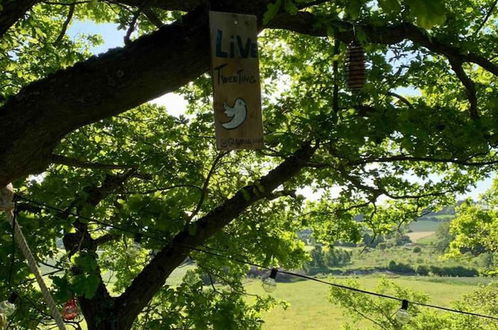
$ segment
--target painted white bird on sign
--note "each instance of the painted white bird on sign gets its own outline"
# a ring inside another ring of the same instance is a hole
[[[231,107],[225,103],[224,106],[225,111],[224,112],[227,117],[231,118],[231,120],[225,123],[222,123],[222,126],[226,129],[234,129],[238,127],[243,124],[247,117],[247,105],[245,101],[241,98],[237,98],[234,103],[233,107]]]

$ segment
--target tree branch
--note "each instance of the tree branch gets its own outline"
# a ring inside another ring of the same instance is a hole
[[[413,105],[404,97],[396,93],[392,92],[388,92],[387,95],[390,96],[397,98],[400,101],[406,105],[410,108],[413,109]]]
[[[202,7],[190,12],[177,22],[163,27],[148,36],[143,36],[122,49],[112,50],[105,54],[80,63],[71,68],[59,71],[44,79],[30,84],[14,97],[9,99],[0,109],[0,160],[0,185],[4,185],[20,177],[42,171],[49,165],[49,156],[62,137],[77,128],[110,116],[116,115],[156,97],[175,90],[208,70],[210,52],[206,11]],[[407,23],[389,26],[376,26],[360,24],[355,28],[362,30],[372,43],[394,44],[404,40],[409,40],[436,53],[465,62],[473,62],[498,76],[498,66],[479,55],[466,52],[458,48],[429,37],[424,31],[411,24]],[[273,28],[283,28],[313,35],[323,36],[327,35],[325,26],[318,24],[317,17],[309,13],[301,12],[296,15],[279,15],[267,26]],[[212,9],[252,14],[257,14],[260,23],[269,0],[256,0],[249,2],[219,0],[211,3]],[[339,32],[335,36],[343,42],[349,42],[353,38],[352,24],[337,20],[332,22]],[[167,0],[163,3],[181,3]]]
[[[141,10],[142,9],[138,9],[133,15],[133,16],[129,25],[129,27],[124,37],[124,41],[125,45],[129,45],[131,42],[131,38],[130,40],[131,35],[135,30],[137,21],[139,16],[140,16]]]
[[[230,0],[104,0],[111,3],[120,3],[135,7],[150,8],[158,8],[163,10],[172,11],[184,11],[186,12],[194,10],[201,6],[205,6],[207,2],[213,7],[226,7],[230,2]],[[333,0],[317,0],[303,3],[296,4],[299,9],[302,9],[332,1]]]
[[[485,17],[481,23],[478,27],[473,34],[473,35],[477,35],[487,22],[491,16],[495,8],[498,3],[498,0],[495,0],[489,9]]]
[[[464,50],[431,37],[426,31],[421,29],[410,23],[399,24],[386,26],[376,26],[368,24],[359,24],[355,25],[356,31],[361,30],[367,37],[370,43],[389,44],[395,44],[405,40],[410,40],[416,44],[424,47],[435,53],[463,62],[472,62],[482,67],[498,77],[498,66],[479,54],[472,53],[468,53]],[[314,36],[327,36],[327,25],[321,24],[318,17],[308,12],[300,12],[296,15],[282,14],[277,16],[265,27],[270,28],[285,29]],[[351,23],[339,20],[330,20],[329,23],[340,31],[335,34],[335,37],[343,42],[348,43],[353,40],[353,27]]]
[[[372,163],[385,163],[403,161],[429,162],[436,163],[449,163],[466,166],[482,166],[498,164],[498,160],[480,161],[475,161],[473,162],[468,159],[463,160],[454,158],[442,158],[422,157],[418,157],[403,155],[397,155],[393,156],[374,158],[369,158],[361,159],[356,161],[352,161],[348,164],[353,165],[358,165]]]
[[[83,0],[83,1],[65,2],[60,2],[46,1],[42,1],[42,3],[50,5],[70,6],[81,4],[84,4],[92,2],[92,0]]]
[[[393,155],[393,156],[365,158],[356,160],[347,160],[347,164],[353,166],[358,165],[362,165],[374,163],[389,163],[403,161],[423,162],[438,163],[450,163],[458,165],[469,166],[482,166],[493,165],[498,164],[498,160],[480,161],[470,161],[471,158],[465,159],[464,160],[455,158],[444,158],[422,157],[417,157],[405,155]],[[331,168],[336,166],[331,164],[325,163],[317,163],[311,162],[307,164],[308,167],[319,168]]]
[[[158,28],[160,28],[164,25],[163,23],[155,13],[149,8],[145,8],[142,10],[144,15],[148,18],[148,20]]]
[[[94,242],[93,242],[95,246],[99,246],[106,243],[111,242],[120,238],[121,236],[120,234],[112,233],[108,233],[110,234],[106,234],[95,239],[94,238]]]
[[[179,233],[170,244],[161,250],[134,280],[122,295],[117,299],[115,309],[121,326],[125,329],[129,325],[152,298],[156,291],[160,289],[171,272],[187,257],[190,252],[189,246],[194,247],[203,243],[210,237],[236,218],[250,206],[264,198],[276,188],[298,174],[304,167],[314,153],[317,147],[313,147],[307,142],[290,157],[266,175],[260,179],[259,183],[242,188],[235,195],[194,223],[195,227],[195,233],[187,229]]]
[[[153,8],[158,8],[169,11],[184,11],[186,12],[194,10],[200,6],[206,3],[205,0],[107,0],[107,2],[112,3],[120,3],[135,7],[139,7],[146,8],[144,7]]]
[[[463,68],[463,64],[461,61],[453,59],[454,58],[449,58],[449,61],[453,70],[466,89],[466,93],[470,104],[469,112],[471,119],[476,120],[479,118],[478,109],[478,100],[477,100],[475,84],[465,72]]]
[[[200,187],[195,185],[187,184],[178,184],[180,185],[167,186],[169,187],[156,188],[143,191],[127,191],[123,193],[128,194],[152,194],[152,193],[165,191],[173,189],[182,188],[191,188],[199,190],[202,194],[203,189]]]
[[[66,33],[68,27],[73,17],[76,5],[74,4],[72,4],[69,8],[67,16],[62,26],[61,31],[54,43],[56,45],[60,43],[63,39]]]
[[[335,115],[337,119],[337,117],[339,113],[339,61],[336,57],[333,62],[333,80],[334,84],[333,87],[332,108]],[[340,53],[340,41],[335,39],[334,44],[334,56],[338,56]]]
[[[120,187],[129,179],[136,170],[132,169],[121,175],[107,175],[99,187],[87,187],[79,197],[75,199],[62,217],[68,217],[72,207],[76,207],[78,214],[84,207],[95,207],[106,197]],[[110,306],[113,306],[114,297],[111,297],[102,279],[100,267],[97,266],[95,271],[100,281],[95,294],[92,298],[79,297],[79,301],[85,318],[89,324],[97,324],[101,321],[99,319],[103,313],[109,312]],[[112,234],[106,235],[95,240],[91,236],[89,232],[87,223],[76,220],[73,225],[77,229],[75,233],[66,233],[63,238],[64,247],[70,255],[82,249],[87,249],[90,251],[95,252],[99,244],[112,239]],[[81,271],[78,267],[72,267],[72,272],[78,275]]]
[[[3,8],[0,12],[0,38],[6,33],[8,29],[24,16],[26,12],[30,10],[30,8],[39,0],[18,0],[14,1],[2,1]]]
[[[51,163],[60,165],[64,165],[72,167],[82,168],[95,169],[109,169],[109,170],[113,169],[117,170],[122,169],[135,169],[138,167],[135,165],[127,165],[107,164],[90,162],[76,159],[60,155],[52,154],[50,159]]]
[[[269,200],[273,200],[278,198],[286,196],[289,197],[296,198],[296,191],[294,190],[279,190],[281,191],[277,191],[267,194],[266,198]]]
[[[315,1],[303,2],[304,3],[299,2],[295,5],[300,9],[302,9],[322,4],[329,2],[331,2],[331,0],[313,0]]]

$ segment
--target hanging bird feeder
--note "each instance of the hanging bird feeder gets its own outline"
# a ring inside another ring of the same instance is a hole
[[[366,82],[366,73],[365,56],[365,52],[362,46],[354,39],[348,46],[347,58],[346,69],[346,80],[348,88],[355,92],[360,91],[364,86]]]

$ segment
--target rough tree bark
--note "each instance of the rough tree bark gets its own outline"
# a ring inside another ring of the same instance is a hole
[[[7,32],[9,28],[13,25],[35,4],[39,0],[7,0],[2,3],[3,7],[0,11],[0,38]]]

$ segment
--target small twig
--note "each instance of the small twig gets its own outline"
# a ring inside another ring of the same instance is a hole
[[[322,4],[327,2],[331,0],[316,0],[314,1],[306,2],[298,5],[300,6],[297,6],[302,9],[305,8],[313,6]]]
[[[206,272],[209,278],[210,283],[213,290],[214,291],[218,293],[219,294],[221,294],[218,289],[216,289],[213,278],[212,279],[212,274],[210,272]]]
[[[48,267],[51,268],[62,271],[64,271],[64,269],[60,267],[55,265],[49,264],[41,260],[38,260],[38,264],[39,263]]]
[[[332,105],[333,111],[336,117],[336,119],[339,111],[339,77],[338,62],[339,62],[336,58],[333,62],[333,78],[334,82],[333,91],[333,103]],[[335,39],[334,46],[334,56],[338,56],[340,49],[340,41],[341,40]]]
[[[474,36],[478,34],[483,27],[487,22],[491,16],[491,15],[495,8],[498,2],[498,0],[495,0],[490,8],[487,13],[484,19],[473,34]]]
[[[372,204],[374,209],[373,210],[369,216],[368,220],[366,221],[371,227],[373,231],[373,235],[374,234],[369,244],[372,245],[377,238],[378,236],[378,234],[375,228],[373,221],[374,216],[377,214],[377,206],[375,202],[373,201],[371,201],[371,205]],[[363,254],[366,250],[368,247],[366,244],[365,246],[360,253],[361,254]]]
[[[397,154],[384,157],[370,157],[362,158],[355,160],[350,160],[343,157],[338,157],[346,160],[348,165],[351,166],[364,165],[372,163],[392,163],[405,161],[408,162],[418,162],[441,163],[445,163],[461,165],[466,166],[482,166],[493,165],[498,164],[498,159],[486,161],[479,161],[471,162],[470,160],[475,157],[475,155],[462,160],[455,158],[443,158],[421,157],[416,157],[404,154]],[[320,163],[308,162],[305,166],[318,169],[329,168],[335,168],[336,165],[328,163]]]
[[[195,209],[189,217],[188,221],[186,222],[188,223],[198,214],[204,202],[207,192],[210,180],[215,170],[218,163],[223,157],[229,153],[229,151],[225,152],[220,152],[216,157],[211,167],[203,185],[200,198],[197,205]]]
[[[378,326],[383,329],[385,329],[385,327],[383,327],[383,325],[372,318],[371,318],[367,315],[358,310],[357,308],[353,307],[352,308],[354,312],[355,312],[365,319],[369,320],[370,321]]]
[[[68,3],[60,2],[43,1],[44,4],[53,5],[71,6],[73,6],[79,4],[84,4],[92,2],[93,1],[89,0],[87,1],[77,1]]]
[[[121,235],[119,234],[113,233],[109,233],[94,239],[94,244],[97,246],[104,244],[117,239],[120,238]]]
[[[122,165],[114,164],[109,164],[95,163],[77,159],[72,158],[60,155],[52,154],[50,160],[52,164],[64,165],[69,166],[81,168],[96,169],[135,169],[138,167],[135,165],[130,165],[126,164]]]
[[[400,101],[405,104],[410,108],[413,109],[413,106],[411,102],[407,99],[404,97],[396,93],[392,92],[387,92],[386,95],[391,96],[396,98]]]
[[[123,193],[126,194],[151,194],[156,192],[160,192],[174,189],[179,188],[193,188],[199,190],[202,194],[203,189],[200,187],[195,185],[187,184],[182,184],[178,185],[175,185],[166,187],[151,189],[143,191],[127,191]]]

